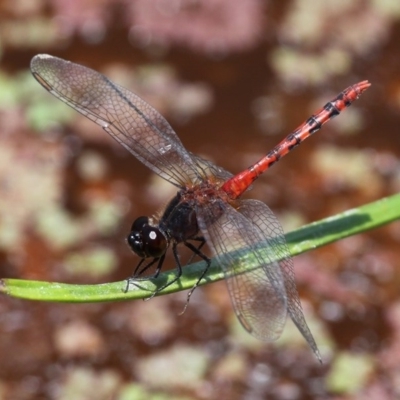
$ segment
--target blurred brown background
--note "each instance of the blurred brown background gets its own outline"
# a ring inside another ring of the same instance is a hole
[[[273,209],[286,231],[399,191],[400,183],[400,78],[400,3],[393,1],[333,1],[289,0],[274,2],[255,0],[47,0],[1,0],[0,13],[0,277],[79,283],[99,283],[126,279],[131,274],[138,259],[126,248],[125,237],[135,216],[155,213],[174,193],[174,188],[155,176],[106,135],[101,129],[48,94],[29,74],[29,61],[37,53],[48,53],[94,68],[143,97],[168,119],[188,150],[203,156],[236,173],[257,160],[300,123],[348,85],[367,78],[373,85],[352,107],[260,178],[248,196],[264,201]],[[290,321],[278,343],[259,343],[243,331],[233,315],[224,282],[198,288],[185,315],[179,316],[187,294],[163,296],[144,302],[81,305],[36,303],[0,297],[0,399],[367,399],[392,399],[400,396],[400,348],[399,251],[400,225],[395,223],[375,231],[356,236],[295,258],[296,274],[306,318],[325,359],[322,368]]]

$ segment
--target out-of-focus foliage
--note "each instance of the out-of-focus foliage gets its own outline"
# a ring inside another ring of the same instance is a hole
[[[400,101],[399,60],[399,37],[400,1],[292,0],[272,2],[253,0],[3,0],[0,7],[0,277],[81,282],[126,279],[138,262],[125,246],[124,239],[134,216],[156,212],[177,190],[153,175],[121,149],[100,129],[47,94],[28,72],[29,58],[37,53],[48,52],[95,68],[146,99],[170,121],[189,150],[197,152],[238,173],[267,152],[271,146],[347,85],[366,78],[373,82],[368,94],[310,141],[281,162],[265,177],[258,179],[249,195],[268,203],[286,228],[337,213],[400,190],[400,142],[398,133]],[[398,223],[366,235],[356,236],[295,259],[296,275],[307,320],[323,355],[324,366],[319,367],[295,329],[288,325],[279,343],[268,345],[254,340],[238,326],[223,282],[197,289],[184,316],[178,316],[186,299],[186,293],[156,298],[146,302],[80,305],[41,304],[0,298],[0,398],[25,399],[187,399],[222,398],[277,399],[330,398],[338,400],[399,398],[400,362],[399,249],[400,227]]]

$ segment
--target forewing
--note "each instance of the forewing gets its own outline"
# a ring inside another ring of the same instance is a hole
[[[224,272],[234,309],[239,320],[247,331],[261,340],[276,340],[281,334],[285,323],[287,310],[285,289],[282,272],[275,254],[271,251],[268,240],[258,226],[231,206],[220,199],[216,199],[204,207],[198,206],[197,211],[198,225]]]
[[[150,169],[176,186],[182,186],[190,182],[195,182],[199,177],[198,167],[184,147],[174,131],[166,120],[150,105],[133,93],[122,87],[113,83],[103,75],[86,67],[52,56],[42,54],[34,57],[31,62],[31,70],[34,76],[49,92],[99,125]]]
[[[198,170],[199,169],[202,176],[211,177],[219,181],[220,183],[224,182],[233,176],[233,174],[219,166],[215,165],[213,162],[204,159],[192,153],[189,153],[198,166]]]
[[[285,289],[287,297],[287,307],[289,315],[316,355],[320,359],[318,348],[305,320],[295,280],[293,261],[286,243],[283,230],[279,222],[271,210],[262,202],[255,200],[243,200],[238,211],[255,225],[263,234],[270,245],[271,251],[275,252],[275,257],[278,261],[284,280]],[[268,269],[264,272],[268,275]]]

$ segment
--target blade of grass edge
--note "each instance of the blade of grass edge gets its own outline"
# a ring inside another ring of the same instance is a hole
[[[400,193],[365,205],[307,225],[285,235],[291,254],[294,256],[353,235],[367,231],[400,219]],[[14,279],[0,279],[0,293],[6,294],[13,297],[41,301],[64,302],[72,302],[77,303],[141,299],[149,297],[157,287],[161,286],[174,278],[175,270],[161,274],[157,279],[141,281],[130,285],[129,291],[125,294],[126,281],[92,285],[81,285]],[[204,263],[198,262],[185,267],[181,279],[163,290],[161,294],[166,294],[183,290],[190,289],[195,283],[200,273],[204,267]],[[223,279],[224,275],[214,260],[202,284],[210,283]]]

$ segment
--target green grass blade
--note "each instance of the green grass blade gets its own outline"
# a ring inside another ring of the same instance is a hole
[[[400,218],[400,195],[397,194],[339,214],[307,225],[286,235],[286,239],[291,253],[294,256],[353,235],[367,231],[389,223]],[[140,281],[130,285],[129,291],[125,294],[126,281],[94,285],[77,285],[13,279],[0,279],[0,293],[15,297],[33,300],[61,302],[91,302],[110,301],[146,298],[150,296],[156,288],[162,286],[175,278],[175,270],[161,274],[157,279]],[[163,294],[189,289],[196,283],[199,275],[204,267],[204,263],[196,263],[185,267],[181,279],[163,290]],[[223,274],[214,260],[202,284],[213,282],[223,279]]]

